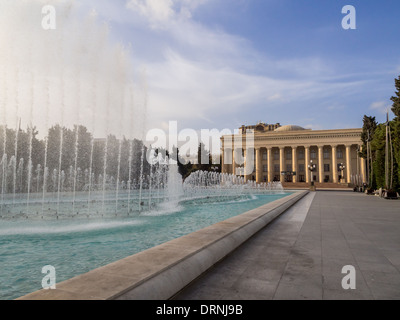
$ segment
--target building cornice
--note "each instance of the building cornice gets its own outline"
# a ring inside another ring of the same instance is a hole
[[[313,138],[317,137],[348,136],[361,136],[363,129],[346,129],[324,130],[312,130],[298,131],[280,132],[276,132],[254,133],[253,135],[255,140],[268,139],[279,139],[292,138],[296,137],[303,138],[308,137]],[[246,139],[246,134],[236,134],[234,135],[229,135],[221,137],[222,140],[225,137],[234,137],[237,139]]]
[[[322,144],[329,141],[338,144],[356,144],[361,143],[362,128],[355,128],[353,129],[315,130],[280,132],[273,132],[257,133],[253,134],[254,138],[254,144],[257,145],[264,144],[262,145],[285,144],[288,146],[305,145],[309,144],[316,145]],[[224,137],[245,143],[246,139],[246,134],[238,134],[221,137],[223,143]]]

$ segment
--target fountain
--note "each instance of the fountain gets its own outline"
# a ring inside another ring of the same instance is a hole
[[[193,174],[183,185],[177,167],[168,167],[168,159],[160,159],[150,164],[145,160],[149,148],[143,143],[146,131],[147,113],[147,92],[146,77],[143,73],[138,76],[138,83],[133,83],[134,73],[129,60],[129,52],[120,45],[113,45],[109,39],[107,26],[100,25],[94,13],[82,18],[78,7],[67,1],[57,5],[57,19],[61,20],[54,32],[44,31],[37,26],[30,13],[41,8],[38,3],[17,3],[9,1],[2,4],[2,9],[12,8],[10,16],[2,16],[1,25],[10,32],[0,33],[3,58],[0,63],[3,91],[0,103],[3,109],[0,122],[2,134],[0,138],[1,180],[1,208],[0,219],[54,219],[124,215],[137,215],[144,211],[154,210],[162,202],[176,203],[196,197],[201,198],[219,197],[229,199],[256,188],[256,185],[244,184],[244,180],[233,176],[201,172]],[[27,21],[21,24],[21,17]]]
[[[145,106],[134,101],[133,96],[140,97],[144,83],[135,84],[139,92],[134,93],[132,78],[134,72],[127,58],[129,53],[123,46],[110,44],[107,25],[100,25],[93,13],[81,19],[78,6],[69,1],[57,4],[57,18],[60,22],[55,32],[46,32],[38,26],[31,12],[41,12],[41,3],[18,3],[6,1],[0,5],[3,12],[11,12],[6,16],[2,16],[0,22],[2,29],[7,31],[0,34],[2,57],[0,62],[2,91],[0,102],[2,109],[0,124],[2,129],[0,157],[1,161],[1,193],[2,205],[1,216],[5,218],[4,206],[12,214],[16,212],[27,214],[34,212],[47,213],[53,210],[56,216],[66,210],[72,213],[82,209],[82,192],[86,192],[87,208],[91,207],[93,193],[99,192],[97,177],[101,175],[103,211],[109,198],[109,190],[115,188],[115,212],[118,208],[121,181],[128,181],[129,193],[133,187],[133,143],[138,133],[144,133],[144,122],[131,116],[128,123],[123,115],[133,109],[144,110]],[[117,172],[112,168],[114,155],[108,139],[113,138],[112,132],[118,132],[119,146]],[[126,138],[130,147],[129,177],[122,170],[122,148]],[[81,172],[87,172],[88,184],[82,184],[78,177]],[[96,148],[103,148],[102,170],[98,169],[100,158]],[[81,132],[86,125],[93,131],[85,135]],[[21,208],[20,197],[25,197],[25,209]],[[90,148],[87,147],[85,139],[90,139]],[[72,205],[69,209],[65,204],[70,201]],[[27,132],[23,130],[24,124],[28,126]],[[121,128],[130,128],[126,133]],[[35,181],[36,190],[32,189]]]
[[[148,161],[146,155],[152,149],[143,142],[146,130],[147,94],[145,75],[135,77],[128,59],[129,52],[123,47],[113,45],[109,39],[107,27],[99,24],[95,15],[90,15],[81,20],[79,10],[68,1],[59,3],[57,10],[59,22],[56,32],[45,32],[37,26],[30,12],[40,9],[40,2],[27,2],[5,1],[0,4],[0,10],[11,13],[0,17],[0,28],[9,31],[0,33],[0,43],[2,55],[0,62],[0,81],[2,85],[0,131],[1,208],[0,213],[0,241],[8,241],[8,235],[19,240],[12,245],[30,246],[29,235],[33,233],[41,237],[39,246],[49,240],[49,234],[68,234],[62,248],[55,245],[52,254],[60,261],[70,260],[61,256],[73,242],[80,248],[88,241],[76,242],[79,238],[68,235],[78,232],[83,237],[94,230],[107,230],[117,228],[118,233],[144,223],[150,227],[144,231],[136,230],[128,236],[138,233],[141,237],[133,241],[139,251],[195,229],[246,209],[266,203],[264,198],[253,201],[255,195],[273,196],[269,201],[286,195],[279,183],[257,184],[236,176],[214,172],[196,171],[183,181],[177,165],[171,165],[168,157],[159,153]],[[179,212],[184,207],[190,218],[199,216],[203,222],[180,221],[178,216],[167,216]],[[18,278],[18,274],[13,276],[12,262],[8,256],[1,257],[10,280]],[[64,275],[78,274],[97,265],[89,261],[83,269],[68,267]],[[41,264],[45,257],[38,258],[20,257],[29,265]],[[203,205],[220,210],[218,214],[211,210],[193,213]],[[124,252],[119,255],[110,254],[110,261],[132,253]],[[15,297],[16,293],[2,294],[0,289],[0,297]],[[7,246],[8,250],[22,252],[17,248]],[[85,247],[82,252],[88,253],[91,248]],[[149,219],[153,215],[157,215],[157,219]],[[228,209],[217,205],[226,204]],[[103,250],[96,247],[97,254]],[[97,256],[95,261],[104,261]],[[79,33],[78,41],[73,37]],[[139,78],[135,84],[133,78]],[[177,233],[170,233],[179,228]]]

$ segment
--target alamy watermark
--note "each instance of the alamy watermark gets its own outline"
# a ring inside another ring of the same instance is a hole
[[[44,15],[42,19],[41,25],[44,30],[54,30],[57,28],[56,17],[56,10],[54,6],[50,5],[46,5],[42,7],[42,15]]]
[[[148,131],[145,139],[147,143],[156,147],[150,148],[147,154],[147,162],[154,164],[163,160],[160,156],[156,156],[155,149],[168,150],[170,155],[174,153],[174,148],[179,148],[179,158],[168,158],[169,164],[175,164],[179,163],[185,165],[189,163],[198,152],[199,143],[203,143],[205,150],[208,150],[211,158],[204,154],[200,154],[197,159],[198,164],[207,165],[217,165],[221,164],[221,158],[223,158],[223,165],[230,165],[235,164],[242,167],[242,172],[237,174],[251,175],[255,169],[255,161],[254,132],[248,132],[245,134],[236,134],[228,129],[219,130],[215,129],[211,130],[207,129],[203,129],[199,132],[192,129],[184,129],[178,132],[178,125],[177,121],[170,121],[169,126],[168,133],[161,129],[153,129]]]
[[[342,28],[345,30],[350,30],[348,29],[354,30],[357,28],[356,25],[356,10],[354,6],[350,5],[347,5],[342,8],[342,14],[346,14],[346,15],[342,20]]]
[[[46,274],[46,275],[42,280],[42,288],[46,290],[50,290],[48,289],[55,290],[56,288],[56,268],[50,265],[47,265],[42,268],[42,274]]]
[[[346,274],[346,275],[342,280],[342,288],[345,290],[350,290],[348,289],[355,290],[356,288],[356,271],[354,266],[350,265],[347,265],[342,268],[342,274]]]

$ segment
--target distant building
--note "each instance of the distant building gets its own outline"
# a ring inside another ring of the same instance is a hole
[[[249,126],[245,126],[243,125],[240,129],[239,127],[239,132],[240,134],[244,134],[247,132],[258,132],[256,133],[268,132],[273,131],[277,129],[282,126],[279,123],[275,124],[266,124],[262,122],[260,122],[256,125]]]
[[[254,180],[260,183],[276,181],[287,182],[303,182],[308,183],[312,181],[323,183],[366,183],[366,169],[365,160],[359,157],[358,151],[362,144],[361,137],[362,129],[315,130],[307,129],[294,125],[288,125],[282,126],[278,123],[273,125],[261,123],[254,126],[242,126],[239,130],[239,134],[222,137],[222,172],[235,174],[243,176],[247,180]],[[247,152],[254,152],[254,172],[245,176],[243,169],[246,165]],[[254,149],[246,150],[246,135],[254,133]],[[224,146],[225,137],[229,141],[241,141],[243,147],[238,150],[230,145]],[[234,155],[243,157],[244,164],[238,165]],[[316,167],[312,173],[308,168],[311,162]]]

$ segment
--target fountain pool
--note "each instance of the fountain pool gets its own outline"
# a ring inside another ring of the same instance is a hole
[[[163,204],[155,210],[146,212],[139,216],[101,219],[90,218],[82,224],[82,219],[71,219],[62,221],[52,220],[31,220],[3,221],[0,227],[1,273],[0,299],[13,299],[42,288],[41,281],[44,276],[41,272],[43,266],[52,264],[56,269],[56,281],[60,282],[99,267],[203,228],[286,196],[291,193],[279,191],[274,192],[247,194],[221,202],[216,199],[182,201],[177,205]]]

